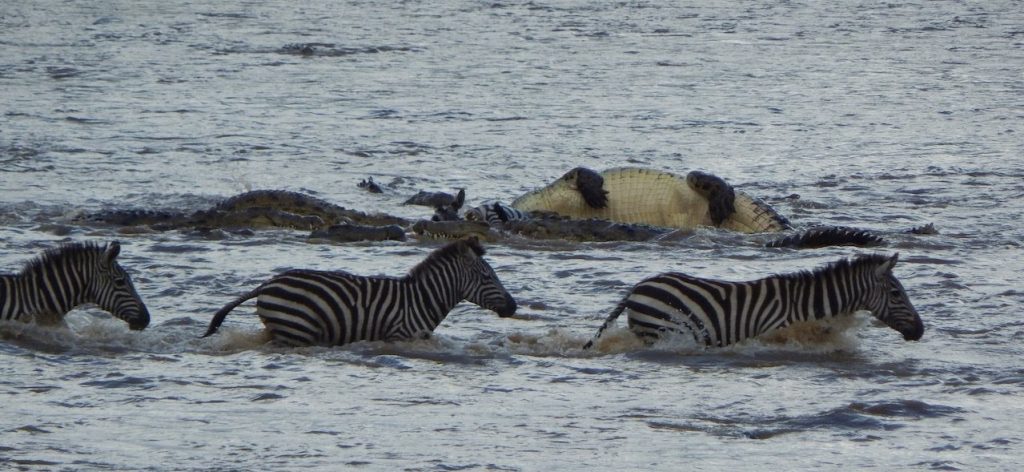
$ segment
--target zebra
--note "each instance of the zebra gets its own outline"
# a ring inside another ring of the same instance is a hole
[[[392,341],[428,337],[460,300],[466,300],[497,313],[501,317],[513,316],[517,307],[515,300],[504,288],[492,268],[483,258],[485,251],[476,238],[467,238],[450,243],[434,251],[402,278],[381,276],[375,277],[361,276],[342,271],[290,270],[280,274],[225,306],[214,315],[203,338],[215,333],[229,312],[248,299],[257,298],[256,312],[275,341],[294,346],[311,345],[340,345],[358,341]]]
[[[642,338],[653,340],[662,333],[688,331],[697,343],[709,347],[726,346],[794,323],[847,315],[859,310],[867,310],[891,328],[900,332],[906,340],[920,340],[924,331],[924,324],[892,270],[898,259],[897,253],[891,256],[873,254],[838,260],[818,269],[774,276],[746,282],[732,282],[699,278],[680,273],[664,273],[646,279],[637,284],[610,314],[595,336],[583,347],[588,350],[607,328],[627,309],[630,330]]]
[[[67,243],[46,251],[40,256],[26,264],[19,274],[0,274],[0,320],[34,321],[44,325],[54,325],[62,323],[65,315],[74,308],[85,303],[94,303],[114,316],[127,322],[131,330],[144,330],[151,320],[148,310],[133,286],[130,276],[115,260],[121,250],[118,240],[103,246],[90,242]]]
[[[455,197],[443,193],[429,194],[429,201],[425,195],[424,200],[432,203],[436,211],[430,220],[434,221],[455,221],[460,220],[459,211],[464,204],[465,200],[465,190],[461,188]],[[411,199],[406,201],[406,205],[415,200]]]
[[[531,215],[527,212],[518,210],[508,205],[498,202],[482,205],[467,210],[465,218],[471,221],[482,221],[487,223],[493,227],[501,227],[505,223],[512,221],[521,221],[530,219]]]

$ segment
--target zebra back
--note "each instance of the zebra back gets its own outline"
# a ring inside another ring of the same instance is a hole
[[[127,322],[132,330],[141,330],[148,326],[150,318],[148,310],[136,291],[129,275],[116,260],[120,250],[119,242],[115,241],[103,247],[91,242],[65,244],[47,251],[27,264],[19,274],[0,276],[0,319],[27,319],[31,317],[46,323],[55,323],[61,321],[66,313],[78,306],[87,303],[94,303],[114,316]]]
[[[279,275],[222,308],[213,318],[205,336],[215,332],[229,312],[249,298],[257,297],[257,314],[277,341],[292,345],[339,345],[357,341],[392,340],[408,339],[432,332],[458,302],[466,300],[504,316],[511,316],[516,310],[516,303],[501,284],[490,265],[483,258],[484,252],[478,241],[472,238],[451,243],[435,251],[403,277],[367,277],[339,271],[292,270]]]
[[[399,323],[404,316],[402,301],[407,297],[398,279],[391,277],[365,277],[341,271],[320,271],[299,269],[283,272],[257,289],[257,314],[276,340],[291,345],[339,345],[357,341],[389,340],[398,337]]]
[[[779,275],[746,282],[733,282],[699,278],[680,273],[664,273],[645,279],[635,286],[599,330],[595,340],[622,311],[627,310],[629,325],[633,332],[642,337],[655,338],[666,332],[689,332],[698,343],[708,346],[724,346],[798,322],[842,316],[861,310],[871,311],[874,316],[902,334],[906,340],[919,340],[924,330],[922,322],[900,283],[891,272],[899,256],[868,255],[834,262],[816,270]]]

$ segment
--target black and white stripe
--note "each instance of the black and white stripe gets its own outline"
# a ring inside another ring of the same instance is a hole
[[[774,276],[748,282],[731,282],[698,278],[680,273],[665,273],[647,279],[637,284],[612,312],[595,336],[584,348],[589,348],[624,310],[628,312],[628,324],[633,332],[644,338],[656,338],[665,332],[690,332],[699,344],[707,346],[725,346],[798,322],[822,319],[845,315],[861,310],[867,310],[890,327],[900,332],[906,340],[920,340],[924,330],[922,321],[892,270],[898,259],[897,254],[890,257],[879,255],[866,255],[837,261],[815,270]]]
[[[431,333],[460,301],[467,300],[504,317],[513,316],[517,303],[504,288],[491,267],[483,258],[484,250],[475,237],[451,243],[435,251],[403,277],[368,277],[337,271],[292,270],[280,274],[229,304],[215,314],[204,337],[215,333],[229,312],[248,299],[257,298],[257,314],[277,341],[292,345],[339,345],[357,341],[383,340],[388,341],[410,339]]]
[[[527,220],[531,218],[529,213],[518,210],[508,205],[497,202],[477,206],[466,211],[465,219],[471,221],[482,221],[487,222],[490,226],[500,228],[507,222]]]
[[[132,330],[143,330],[148,324],[150,319],[148,311],[134,287],[129,276],[116,260],[121,245],[115,241],[103,247],[90,242],[65,244],[47,251],[26,265],[20,273],[0,275],[0,320],[35,320],[44,324],[53,324],[61,322],[65,314],[81,304],[93,303],[128,323]]]

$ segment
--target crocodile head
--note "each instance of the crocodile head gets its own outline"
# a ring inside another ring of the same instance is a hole
[[[483,241],[494,241],[498,239],[497,233],[493,231],[486,222],[478,221],[452,220],[444,221],[420,220],[414,224],[412,228],[414,233],[423,237],[441,239],[459,239],[474,236]]]

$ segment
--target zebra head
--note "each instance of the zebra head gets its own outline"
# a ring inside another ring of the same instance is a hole
[[[443,204],[439,204],[435,206],[435,212],[431,219],[433,221],[460,221],[459,211],[465,202],[465,189],[460,189],[458,193],[452,202]]]
[[[906,340],[918,340],[922,337],[924,330],[924,325],[918,313],[912,304],[902,285],[893,273],[893,269],[898,259],[898,252],[889,258],[883,258],[879,265],[875,267],[873,275],[875,284],[866,301],[867,308],[872,312],[874,316],[891,328],[900,332]]]
[[[136,291],[129,275],[116,260],[120,250],[119,242],[114,241],[105,247],[103,254],[96,261],[96,269],[95,276],[88,283],[87,289],[95,303],[101,308],[109,312],[114,316],[127,322],[131,330],[142,330],[147,327],[150,321],[150,315],[145,305]]]
[[[481,307],[495,312],[501,317],[509,317],[515,314],[517,304],[513,297],[503,286],[493,269],[483,257],[485,251],[475,236],[458,242],[466,247],[462,252],[462,258],[466,276],[463,280],[461,291],[464,299]]]

